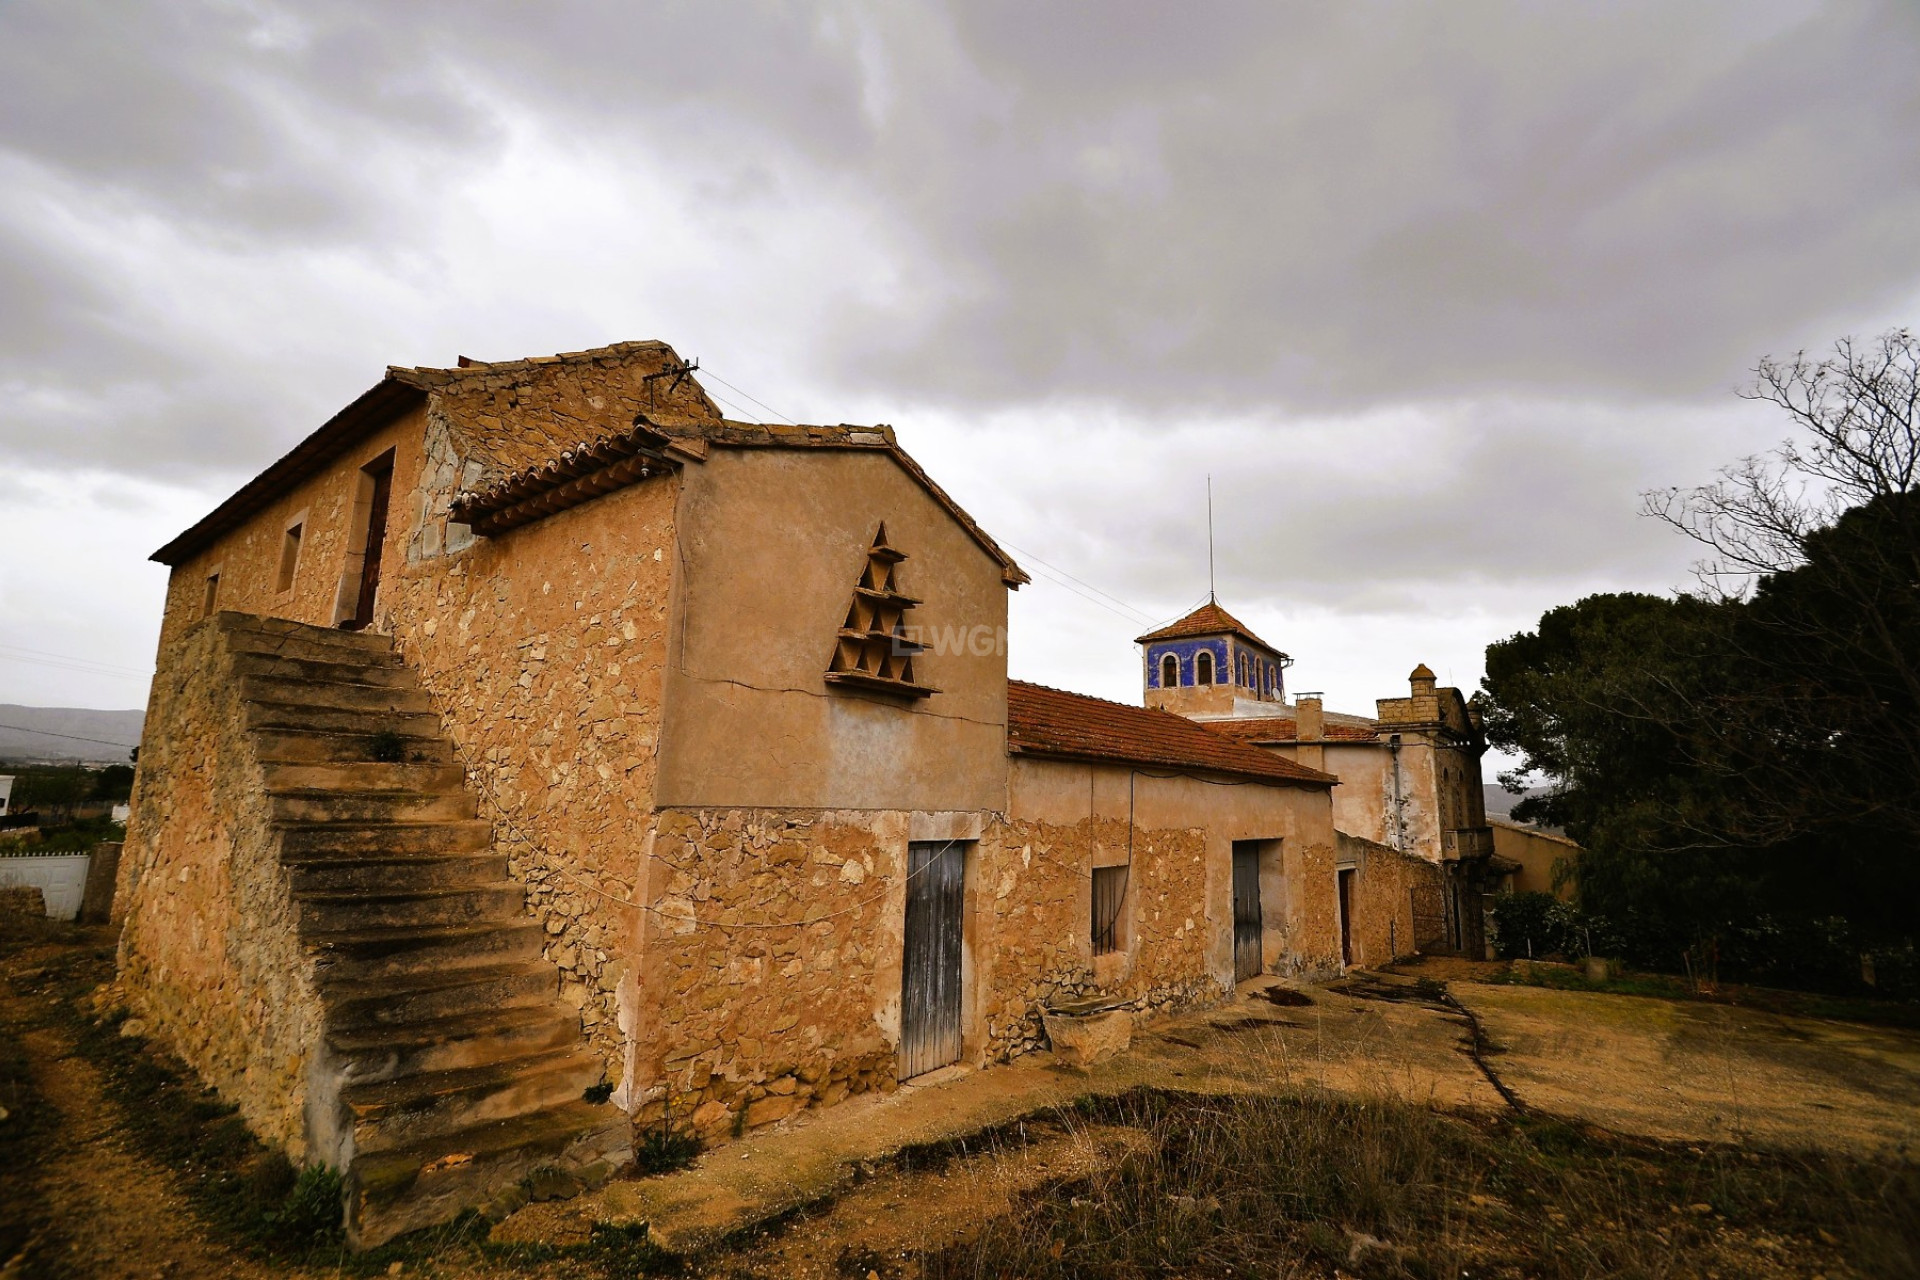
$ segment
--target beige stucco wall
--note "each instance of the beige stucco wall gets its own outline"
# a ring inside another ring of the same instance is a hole
[[[1395,834],[1394,773],[1396,753],[1387,743],[1318,743],[1321,764],[1308,758],[1317,748],[1286,745],[1269,748],[1277,753],[1323,769],[1341,779],[1333,797],[1335,826],[1342,832],[1393,847],[1433,863],[1444,860],[1444,832],[1486,825],[1478,760],[1468,752],[1434,743],[1429,734],[1403,733],[1397,756],[1403,830]]]
[[[1005,803],[1006,593],[1001,567],[932,497],[882,451],[715,449],[704,464],[687,467],[681,504],[679,623],[668,638],[664,733],[671,746],[662,761],[658,801],[674,807],[752,806],[900,810],[997,810]],[[935,649],[915,658],[916,676],[940,692],[912,702],[828,688],[824,675],[870,544],[883,521],[891,544],[910,556],[895,572],[899,589],[924,601],[907,619]]]
[[[1575,886],[1570,875],[1556,888],[1555,875],[1558,864],[1564,862],[1570,865],[1579,853],[1579,845],[1570,839],[1497,818],[1492,820],[1493,844],[1496,857],[1520,864],[1520,869],[1509,874],[1503,887],[1508,891],[1554,893],[1566,900],[1573,899]]]

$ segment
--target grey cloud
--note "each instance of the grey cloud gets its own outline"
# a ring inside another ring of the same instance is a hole
[[[12,5],[0,11],[0,151],[76,193],[260,267],[323,254],[406,279],[422,316],[488,268],[448,258],[431,238],[443,193],[498,161],[522,124],[612,173],[645,156],[742,230],[825,196],[862,203],[895,238],[858,251],[897,254],[910,310],[865,296],[821,296],[809,332],[791,337],[813,402],[889,398],[997,410],[1061,397],[1116,404],[1148,420],[1327,410],[1521,393],[1645,403],[1717,397],[1752,359],[1909,296],[1920,278],[1918,15],[1908,4],[1219,4],[1200,11],[1155,3],[842,5],[573,3],[534,9],[497,0],[474,5]],[[23,216],[0,226],[0,279],[13,286],[0,377],[42,394],[0,428],[0,449],[46,459],[108,454],[117,465],[240,468],[265,460],[393,359],[447,358],[379,348],[383,304],[342,294],[287,368],[252,368],[166,316],[192,313],[195,297],[167,298]],[[701,267],[713,293],[777,290],[722,260]],[[435,333],[520,334],[511,316],[451,316]],[[538,281],[466,291],[525,316]],[[677,336],[673,318],[636,301],[637,330],[596,337]],[[648,252],[633,240],[572,247],[580,257]],[[749,320],[728,339],[763,342]]]
[[[1808,321],[1906,298],[1920,269],[1920,157],[1907,142],[1920,120],[1910,68],[1920,56],[1920,14],[1906,6],[1738,6],[1358,7],[1313,29],[1251,31],[1186,23],[1199,51],[1167,39],[1177,76],[1114,77],[1106,89],[1069,57],[1056,90],[1048,56],[1080,42],[986,19],[985,74],[1015,89],[1006,132],[1019,139],[985,197],[936,183],[921,216],[948,220],[942,246],[973,251],[972,273],[992,283],[943,314],[928,339],[898,351],[900,385],[938,385],[956,397],[1066,391],[1202,404],[1322,406],[1520,386],[1642,398],[1720,394],[1741,363],[1803,335]],[[1146,135],[1147,199],[1090,187],[1072,152],[1106,126]],[[937,151],[927,173],[965,171],[947,158],[963,137],[925,124],[914,142]],[[1106,9],[1072,11],[1098,29]]]

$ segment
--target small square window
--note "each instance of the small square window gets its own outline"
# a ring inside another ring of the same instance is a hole
[[[1123,866],[1094,868],[1092,875],[1092,912],[1091,933],[1093,955],[1111,954],[1120,950],[1124,939],[1123,913],[1128,882],[1129,867]]]

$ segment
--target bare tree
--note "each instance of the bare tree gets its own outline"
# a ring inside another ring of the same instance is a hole
[[[1898,328],[1867,344],[1842,338],[1831,357],[1816,361],[1801,352],[1786,360],[1763,359],[1755,369],[1756,379],[1741,395],[1780,406],[1799,431],[1770,454],[1750,457],[1723,470],[1715,483],[1693,488],[1670,488],[1643,494],[1643,510],[1706,547],[1710,556],[1697,567],[1703,585],[1714,595],[1744,595],[1760,575],[1786,571],[1806,563],[1808,536],[1833,526],[1843,513],[1881,497],[1912,492],[1920,480],[1920,342],[1911,331]]]
[[[1736,835],[1761,843],[1839,823],[1866,834],[1898,832],[1906,842],[1920,842],[1920,414],[1920,338],[1901,328],[1866,344],[1843,338],[1829,358],[1762,359],[1744,396],[1781,407],[1798,431],[1776,450],[1726,468],[1712,485],[1644,494],[1644,510],[1693,539],[1710,553],[1696,570],[1707,597],[1747,603],[1722,641],[1748,682],[1725,691],[1704,714],[1703,765],[1746,779],[1748,799]]]

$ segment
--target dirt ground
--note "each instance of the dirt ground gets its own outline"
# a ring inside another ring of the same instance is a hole
[[[27,1087],[14,1089],[5,1124],[34,1126],[22,1141],[32,1143],[31,1188],[20,1186],[21,1165],[11,1162],[0,1195],[11,1201],[30,1190],[26,1203],[37,1211],[11,1257],[0,1258],[0,1280],[46,1276],[160,1277],[196,1280],[200,1277],[259,1277],[274,1274],[208,1240],[188,1207],[178,1172],[159,1168],[131,1150],[117,1127],[115,1109],[104,1098],[97,1070],[75,1053],[71,1039],[46,1017],[45,964],[70,952],[75,942],[69,937],[13,952],[0,967],[0,1038],[23,1048],[28,1070]],[[85,941],[99,947],[103,940],[96,936]]]
[[[1230,1004],[1139,1029],[1129,1053],[1082,1073],[1040,1056],[990,1071],[951,1071],[888,1096],[871,1096],[707,1152],[687,1171],[616,1182],[590,1197],[533,1205],[494,1228],[492,1239],[396,1255],[392,1262],[335,1258],[323,1266],[272,1267],[229,1245],[195,1214],[190,1171],[163,1167],[129,1141],[100,1075],[74,1045],[75,993],[57,982],[61,961],[86,953],[101,973],[112,941],[101,932],[68,931],[37,945],[0,944],[0,1041],[14,1056],[12,1077],[1,1076],[0,1280],[71,1276],[198,1277],[361,1274],[588,1277],[614,1274],[588,1253],[600,1229],[645,1224],[659,1245],[696,1254],[695,1271],[713,1276],[891,1274],[888,1261],[966,1237],[1030,1189],[1061,1183],[1123,1156],[1140,1135],[1078,1114],[1075,1100],[1147,1087],[1197,1094],[1329,1092],[1491,1114],[1508,1107],[1489,1071],[1528,1109],[1656,1139],[1913,1157],[1920,1115],[1920,1033],[1691,1003],[1482,983],[1488,969],[1424,967],[1306,990],[1308,1005],[1274,1003],[1252,983]],[[1480,1024],[1484,1054],[1476,1061],[1470,1016]]]

